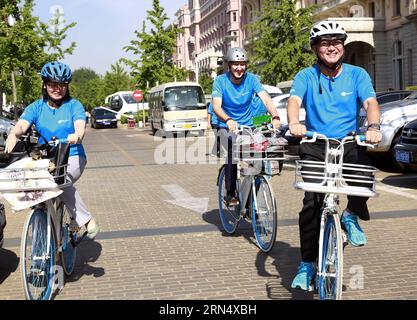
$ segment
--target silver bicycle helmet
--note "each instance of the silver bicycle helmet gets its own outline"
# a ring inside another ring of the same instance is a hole
[[[313,45],[319,41],[323,39],[337,39],[345,41],[347,37],[347,34],[343,27],[336,21],[321,21],[313,26],[310,32],[310,44]]]
[[[229,49],[225,57],[225,60],[228,62],[249,62],[247,53],[243,48],[237,47],[232,47],[234,48],[229,48]]]

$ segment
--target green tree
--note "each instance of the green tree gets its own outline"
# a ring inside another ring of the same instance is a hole
[[[0,0],[0,96],[2,90],[12,96],[12,101],[14,104],[19,103],[26,105],[40,97],[41,80],[38,74],[41,69],[42,65],[49,61],[54,60],[72,52],[74,46],[72,45],[67,49],[62,48],[61,42],[65,39],[65,33],[72,24],[66,28],[64,33],[55,34],[48,31],[46,25],[33,15],[34,4],[34,0]],[[54,53],[47,53],[46,49],[53,49]]]
[[[211,76],[211,74],[212,70],[202,70],[199,75],[199,83],[201,86],[203,90],[206,95],[211,94],[213,82],[214,80]]]
[[[131,74],[140,88],[146,88],[148,83],[151,88],[158,83],[163,83],[176,80],[184,80],[187,74],[185,69],[177,68],[173,61],[173,55],[176,45],[176,38],[180,30],[176,27],[172,25],[166,28],[163,26],[168,17],[161,6],[159,0],[153,0],[153,9],[147,11],[147,16],[146,20],[151,24],[150,31],[146,32],[146,23],[144,20],[141,31],[135,31],[137,39],[131,41],[129,46],[124,47],[125,52],[131,52],[138,58],[134,60],[122,59],[123,62],[130,66],[132,70]]]
[[[91,109],[102,104],[104,100],[100,102],[100,98],[102,94],[103,86],[103,82],[99,75],[93,70],[89,68],[79,68],[81,69],[74,70],[72,74],[72,81],[70,85],[70,89],[71,95],[82,103],[87,110]]]
[[[67,37],[67,31],[71,28],[75,27],[77,23],[73,22],[67,25],[63,12],[59,11],[59,7],[57,7],[52,17],[49,21],[50,24],[40,23],[40,28],[42,32],[42,35],[45,40],[47,44],[47,49],[50,54],[49,58],[52,60],[59,60],[64,58],[68,54],[72,54],[76,46],[76,42],[71,42],[68,48],[63,48],[61,44]]]
[[[281,81],[291,80],[299,70],[311,64],[314,60],[314,55],[310,52],[309,37],[309,31],[312,25],[312,12],[317,7],[313,7],[296,9],[296,0],[265,0],[263,3],[262,13],[259,14],[259,19],[249,26],[252,48],[251,65],[258,69],[257,73],[261,75],[262,82],[267,84],[274,85]]]
[[[103,87],[104,93],[103,91],[104,98],[109,95],[115,92],[120,91],[127,91],[131,90],[134,86],[134,81],[129,75],[123,68],[120,62],[116,62],[116,64],[110,66],[110,70],[105,75],[103,79]]]

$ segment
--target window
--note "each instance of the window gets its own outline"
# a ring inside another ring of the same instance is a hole
[[[237,13],[235,12],[232,13],[232,18],[233,20],[231,21],[236,22],[237,20]]]
[[[413,60],[412,49],[408,49],[407,51],[407,55],[408,75],[408,85],[413,85],[414,80],[413,77]]]
[[[404,88],[403,77],[403,66],[402,45],[402,41],[398,40],[398,41],[394,42],[392,55],[393,56],[392,60],[392,64],[394,81],[394,87],[397,89],[402,89]]]
[[[369,12],[369,17],[373,17],[374,19],[375,15],[375,4],[374,2],[370,2],[368,6]]]
[[[393,15],[394,17],[401,16],[401,0],[393,0]]]

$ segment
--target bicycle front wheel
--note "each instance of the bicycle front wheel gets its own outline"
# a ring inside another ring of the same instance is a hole
[[[76,246],[77,236],[77,225],[73,217],[72,217],[65,204],[61,203],[58,209],[63,211],[59,216],[61,217],[61,234],[60,232],[61,239],[61,243],[60,241],[62,247],[60,252],[61,262],[64,272],[68,277],[72,274],[74,270],[77,250]]]
[[[268,252],[272,249],[276,239],[277,229],[277,215],[276,204],[272,187],[267,179],[263,176],[256,176],[254,181],[255,185],[255,190],[252,194],[252,203],[251,207],[252,225],[255,237],[259,248],[264,252]]]
[[[227,234],[233,234],[235,231],[239,222],[240,217],[239,214],[239,206],[228,206],[225,199],[226,199],[227,192],[225,178],[225,169],[224,165],[220,172],[218,179],[218,193],[219,213],[221,221],[223,228]]]
[[[328,216],[324,229],[323,238],[323,242],[321,247],[322,253],[322,258],[321,265],[319,265],[318,280],[318,286],[319,296],[321,300],[340,300],[342,296],[343,270],[343,243],[342,232],[338,214]]]
[[[21,271],[24,291],[27,299],[34,300],[50,300],[54,290],[55,258],[54,254],[55,248],[55,242],[53,226],[51,223],[49,251],[47,243],[48,233],[47,229],[48,225],[47,218],[47,214],[45,210],[39,208],[32,211],[27,218],[23,230],[20,257],[21,255]]]

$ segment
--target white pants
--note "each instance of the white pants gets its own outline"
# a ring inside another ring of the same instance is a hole
[[[63,189],[63,193],[58,197],[63,201],[70,212],[75,219],[79,227],[81,227],[91,220],[91,215],[82,199],[80,195],[74,186],[75,182],[79,179],[85,168],[87,161],[85,157],[71,156],[68,161],[68,165],[67,172],[68,176],[73,184],[68,187]]]

